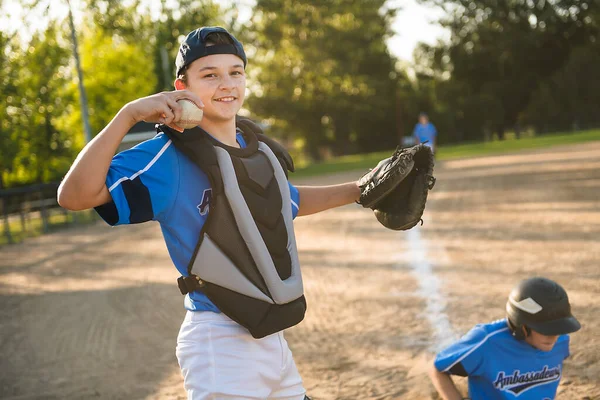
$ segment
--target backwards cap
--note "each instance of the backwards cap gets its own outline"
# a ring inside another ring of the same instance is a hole
[[[237,56],[242,60],[246,68],[247,60],[242,44],[230,33],[225,29],[221,27],[202,27],[190,32],[180,46],[176,59],[176,77],[178,77],[181,73],[190,63],[199,58],[215,54],[232,54]],[[231,39],[232,44],[225,44],[207,45],[207,36],[213,33],[219,33],[224,34]]]

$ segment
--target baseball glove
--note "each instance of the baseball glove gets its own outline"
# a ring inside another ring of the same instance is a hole
[[[435,183],[433,172],[434,160],[432,150],[423,143],[409,148],[398,148],[391,157],[383,160],[373,169],[361,177],[358,182],[361,192],[359,202],[363,207],[373,209],[376,217],[381,224],[392,230],[407,230],[415,226],[421,219],[427,199],[428,191],[432,189]]]

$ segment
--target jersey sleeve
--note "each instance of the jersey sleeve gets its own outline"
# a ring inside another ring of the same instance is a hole
[[[293,185],[289,182],[288,182],[290,190],[292,213],[293,218],[297,218],[296,217],[298,213],[299,209],[300,198],[298,189]]]
[[[178,191],[179,179],[179,170],[178,157],[170,141],[161,135],[144,142],[130,149],[117,154],[112,161],[106,179],[106,184],[113,201],[95,208],[99,215],[110,225],[134,224],[154,220],[160,220],[171,208]]]
[[[486,343],[486,331],[479,326],[475,326],[474,328],[456,342],[451,345],[437,354],[434,363],[435,367],[441,372],[462,376],[475,376],[482,373],[485,359]]]

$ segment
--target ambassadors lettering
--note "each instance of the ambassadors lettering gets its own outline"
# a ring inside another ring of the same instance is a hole
[[[497,389],[511,392],[517,395],[524,391],[533,387],[560,380],[561,376],[561,370],[560,366],[549,369],[547,365],[541,370],[522,373],[518,370],[515,370],[512,374],[508,375],[504,371],[500,371],[494,383],[494,387]]]

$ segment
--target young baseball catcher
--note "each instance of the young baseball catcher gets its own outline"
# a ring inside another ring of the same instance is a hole
[[[557,282],[541,277],[534,277],[521,282],[512,290],[506,305],[506,318],[492,323],[477,325],[459,340],[438,354],[430,371],[430,376],[435,387],[444,400],[459,400],[464,398],[457,389],[452,380],[450,375],[468,376],[469,398],[475,400],[504,399],[537,400],[554,399],[562,374],[563,362],[569,355],[569,334],[580,330],[580,324],[572,314],[566,291]]]
[[[241,43],[222,27],[204,27],[190,32],[180,46],[176,61],[175,91],[159,93],[126,104],[106,127],[82,150],[59,188],[59,202],[65,209],[80,210],[94,207],[108,224],[117,225],[159,221],[172,262],[181,275],[178,282],[187,312],[178,336],[176,352],[189,399],[305,399],[305,390],[282,331],[299,323],[304,317],[306,306],[293,226],[293,218],[356,202],[374,209],[379,220],[389,229],[408,229],[418,222],[424,209],[428,191],[434,182],[431,151],[422,146],[397,151],[357,182],[322,187],[294,186],[288,182],[288,171],[294,171],[293,159],[282,146],[262,133],[257,124],[236,115],[245,100],[247,58]],[[118,145],[131,127],[139,121],[157,122],[157,136],[113,157]],[[179,101],[185,99],[192,101],[202,112],[187,112]],[[189,122],[198,117],[195,125]]]

